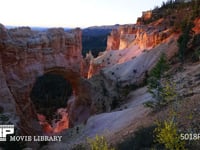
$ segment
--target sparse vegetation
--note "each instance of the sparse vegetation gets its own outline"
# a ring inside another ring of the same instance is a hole
[[[94,138],[89,138],[88,137],[87,142],[75,145],[74,146],[72,149],[73,150],[116,150],[110,146],[107,141],[105,137],[103,136],[96,135]]]
[[[152,77],[158,79],[159,79],[164,75],[165,71],[167,71],[169,68],[169,63],[168,65],[167,59],[165,54],[162,54],[159,60],[158,61],[158,62],[155,67],[151,70],[150,74],[150,78]],[[153,85],[155,84],[151,83],[153,84],[149,83],[151,84],[149,85],[154,87]]]
[[[168,104],[176,99],[177,95],[176,91],[175,90],[175,85],[171,82],[168,80],[163,80],[161,81],[161,80],[156,82],[158,82],[157,88],[154,89],[150,89],[149,91],[153,96],[154,99],[155,97],[155,101],[149,101],[145,103],[144,102],[144,106],[152,108],[154,110],[159,110],[163,107],[168,105]]]
[[[178,130],[176,123],[172,120],[168,121],[165,120],[164,122],[159,122],[158,121],[157,126],[154,131],[156,136],[156,141],[161,144],[164,144],[166,149],[173,150],[185,150],[185,142],[181,140],[179,135]]]
[[[89,146],[91,150],[114,150],[114,148],[110,148],[110,147],[107,142],[105,138],[106,137],[95,135],[97,136],[93,139],[88,139]]]
[[[148,80],[148,90],[152,95],[155,100],[156,101],[149,101],[145,103],[144,102],[144,106],[152,108],[156,110],[158,110],[162,107],[165,106],[176,98],[177,95],[175,91],[175,85],[170,82],[170,80],[162,78],[164,77],[165,70],[166,71],[167,71],[169,67],[168,63],[167,62],[166,57],[163,53],[160,58],[158,62],[155,67],[151,70]]]

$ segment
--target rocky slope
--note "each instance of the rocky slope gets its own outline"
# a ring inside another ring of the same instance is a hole
[[[152,100],[151,94],[147,93],[147,88],[146,87],[139,89],[129,94],[127,101],[127,103],[123,105],[117,110],[111,112],[103,113],[90,117],[87,122],[86,125],[82,124],[77,126],[74,128],[69,130],[62,133],[61,134],[63,137],[63,141],[59,143],[51,143],[47,146],[44,147],[44,149],[48,149],[52,150],[57,148],[60,149],[70,149],[75,145],[84,142],[87,138],[94,137],[97,135],[102,135],[106,137],[109,141],[111,143],[116,143],[118,138],[118,140],[124,136],[128,134],[142,125],[149,124],[147,123],[152,122],[153,118],[149,117],[149,116],[150,109],[145,109],[143,105],[143,103],[149,100]],[[150,119],[146,120],[142,119],[147,117]]]
[[[89,64],[89,68],[88,75],[89,81],[95,82],[94,78],[98,76],[104,75],[105,79],[114,84],[110,84],[110,88],[114,86],[121,88],[125,87],[128,85],[140,85],[144,80],[153,66],[156,64],[162,53],[165,53],[167,57],[172,63],[172,72],[169,72],[169,75],[172,75],[173,80],[177,85],[177,91],[184,100],[199,96],[199,81],[199,70],[198,72],[199,62],[195,64],[185,64],[181,72],[178,72],[176,66],[181,67],[178,61],[176,55],[178,51],[178,45],[177,41],[181,32],[180,30],[175,28],[179,22],[179,28],[180,28],[180,20],[176,20],[177,17],[184,18],[181,13],[191,9],[186,7],[176,11],[174,8],[169,8],[174,11],[171,15],[161,14],[154,14],[150,11],[143,13],[143,16],[139,19],[137,24],[131,25],[120,26],[117,30],[113,30],[111,34],[108,38],[106,51],[101,53],[97,58],[93,58],[89,53],[87,57],[87,64]],[[128,134],[134,132],[138,126],[145,126],[148,121],[153,125],[153,121],[156,117],[148,115],[149,111],[143,107],[142,103],[153,98],[148,94],[145,88],[142,88],[135,91],[127,97],[121,98],[127,102],[126,104],[121,106],[119,109],[93,116],[89,119],[85,126],[80,126],[80,133],[77,133],[72,130],[73,135],[69,136],[67,134],[63,134],[66,138],[66,142],[62,143],[65,147],[70,146],[75,143],[80,143],[80,141],[84,141],[86,137],[94,137],[96,133],[107,137],[109,142],[115,142],[121,138],[124,134]],[[192,29],[192,37],[195,37],[199,32],[199,17],[193,20],[194,26]],[[50,145],[52,149],[62,144]],[[159,17],[163,15],[167,16],[165,18]],[[173,66],[174,62],[178,63]],[[162,115],[163,111],[159,113]],[[146,23],[150,20],[150,23]],[[131,101],[126,101],[132,99]]]

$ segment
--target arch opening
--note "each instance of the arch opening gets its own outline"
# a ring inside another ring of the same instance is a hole
[[[62,75],[51,73],[47,73],[37,78],[35,84],[34,84],[30,94],[30,97],[35,107],[37,114],[38,119],[43,129],[44,133],[56,133],[60,132],[65,129],[69,128],[69,118],[67,110],[67,103],[69,99],[73,96],[73,90],[71,85],[70,82],[65,79]]]

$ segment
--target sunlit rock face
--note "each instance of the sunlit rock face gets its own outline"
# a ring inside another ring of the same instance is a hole
[[[164,25],[163,25],[162,21],[158,21],[153,24],[143,25],[138,24],[130,25],[126,25],[120,26],[116,31],[116,29],[111,32],[111,35],[108,36],[107,47],[106,51],[102,53],[96,58],[91,61],[88,73],[88,78],[90,78],[95,75],[99,73],[101,69],[124,63],[133,59],[137,57],[143,52],[152,50],[160,45],[166,41],[172,34],[171,30]],[[144,71],[149,69],[148,68],[144,68]],[[147,19],[149,17],[152,15],[147,15]],[[115,76],[114,74],[113,72],[113,76]]]
[[[117,29],[113,29],[113,31],[111,33],[108,37],[107,42],[107,46],[106,50],[121,50],[127,47],[130,43],[131,42],[135,39],[135,35],[137,31],[134,25],[122,25],[124,26],[119,26],[119,28]]]
[[[193,30],[195,33],[196,34],[200,34],[200,17],[196,19],[195,18]]]
[[[85,55],[87,56],[82,60],[81,67],[81,73],[82,77],[88,78],[88,73],[91,61],[93,61],[94,57],[91,52],[91,51]]]
[[[154,47],[159,44],[170,35],[170,33],[165,26],[161,26],[149,25],[145,26],[143,25],[139,25],[135,24],[137,25],[124,25],[119,27],[117,31],[116,29],[111,32],[111,35],[108,36],[107,46],[107,50],[122,50],[131,46],[136,45],[140,47],[142,49],[148,49]]]
[[[78,73],[80,72],[80,66],[82,57],[81,54],[81,29],[76,29],[67,33],[62,28],[58,28],[50,29],[44,32],[32,31],[29,27],[25,27],[7,30],[3,25],[0,25],[0,73],[1,87],[0,91],[1,99],[1,106],[5,112],[8,108],[14,114],[20,118],[19,128],[21,129],[21,133],[28,135],[40,134],[42,130],[41,129],[37,120],[37,116],[34,107],[30,99],[30,92],[37,77],[43,75],[47,70],[51,70],[51,68],[57,68],[56,72],[60,69],[67,70],[71,70]]]
[[[64,130],[68,129],[69,127],[69,117],[67,111],[67,109],[65,108],[59,108],[56,113],[56,114],[60,116],[58,117],[61,119],[56,119],[56,118],[52,120],[52,123],[49,123],[46,118],[47,117],[41,114],[37,114],[38,119],[44,133],[45,134],[49,135],[62,132]]]
[[[107,46],[106,50],[118,50],[119,49],[120,39],[120,35],[117,29],[113,29],[111,33],[107,38]]]

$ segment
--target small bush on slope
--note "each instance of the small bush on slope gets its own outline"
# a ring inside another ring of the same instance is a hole
[[[154,130],[156,137],[156,141],[161,144],[164,144],[166,149],[173,150],[185,150],[185,143],[183,140],[182,142],[178,133],[178,129],[176,124],[171,120],[171,121],[158,122],[157,125],[159,126]]]
[[[114,148],[110,148],[109,144],[108,143],[105,138],[106,137],[96,135],[95,138],[90,138],[92,139],[88,138],[87,141],[87,143],[85,143],[79,144],[74,146],[72,150],[114,150]]]
[[[97,136],[93,139],[88,139],[88,142],[91,150],[115,150],[113,148],[109,148],[109,146],[105,138],[106,137],[95,135]]]
[[[155,100],[156,101],[149,101],[145,103],[144,102],[144,106],[154,108],[152,109],[158,110],[162,107],[165,106],[176,98],[177,95],[175,89],[175,85],[170,82],[170,80],[166,79],[165,80],[161,78],[163,77],[165,72],[168,70],[169,66],[166,59],[166,57],[163,53],[160,58],[158,62],[155,67],[151,70],[150,75],[148,79],[148,90],[152,95]]]

